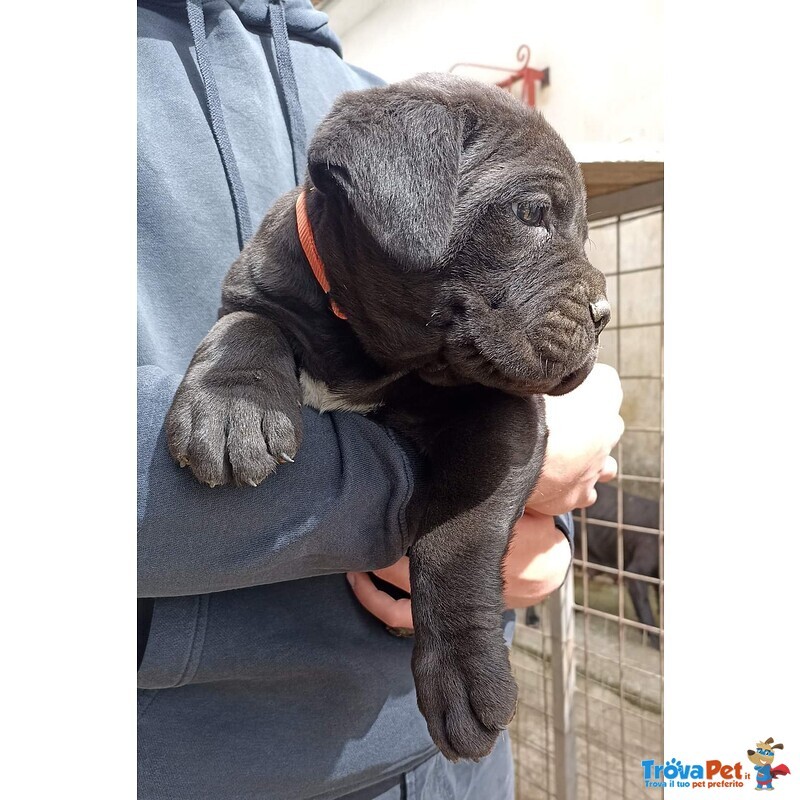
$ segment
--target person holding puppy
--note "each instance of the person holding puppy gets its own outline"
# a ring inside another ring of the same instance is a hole
[[[206,488],[172,464],[165,443],[163,419],[193,350],[216,319],[221,278],[273,200],[304,178],[306,141],[339,92],[380,84],[376,78],[345,64],[324,16],[304,0],[226,2],[139,0],[139,594],[140,598],[139,789],[142,798],[349,798],[513,798],[513,772],[507,735],[480,763],[448,763],[432,745],[416,703],[410,669],[411,641],[389,635],[384,626],[414,627],[405,603],[376,588],[368,572],[404,587],[404,554],[409,544],[404,513],[414,483],[415,453],[391,432],[356,414],[303,412],[304,443],[294,463],[286,463],[257,489]],[[509,608],[535,604],[562,583],[570,558],[568,510],[591,504],[596,481],[612,479],[617,469],[609,454],[621,434],[619,381],[613,369],[597,367],[582,386],[567,396],[546,400],[550,439],[544,473],[516,530],[506,563],[506,601]]]

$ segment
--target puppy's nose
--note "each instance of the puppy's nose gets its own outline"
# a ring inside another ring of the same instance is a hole
[[[611,317],[611,308],[609,302],[605,299],[602,299],[590,304],[590,311],[593,322],[594,321],[596,333],[599,335],[609,322]]]

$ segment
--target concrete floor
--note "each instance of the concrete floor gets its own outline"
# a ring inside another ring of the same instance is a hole
[[[650,758],[661,759],[663,743],[661,692],[662,688],[660,651],[648,646],[640,631],[627,628],[621,638],[618,623],[584,614],[578,610],[575,622],[575,645],[577,677],[573,716],[576,740],[577,797],[581,800],[617,800],[628,798],[652,800],[660,796],[659,790],[644,789],[640,761]],[[543,800],[556,797],[554,764],[553,693],[550,666],[550,637],[546,606],[539,609],[542,621],[538,629],[517,625],[512,661],[520,689],[519,709],[511,728],[517,770],[517,800]]]

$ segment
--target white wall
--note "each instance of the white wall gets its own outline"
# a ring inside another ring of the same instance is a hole
[[[467,61],[514,67],[518,45],[525,43],[532,49],[531,66],[535,68],[551,67],[551,87],[537,93],[537,105],[576,153],[619,144],[636,158],[661,160],[663,132],[662,95],[663,59],[661,0],[617,0],[607,3],[585,0],[331,0],[324,8],[342,41],[345,59],[392,82],[426,70],[447,71],[454,62]],[[458,72],[483,78],[479,73]]]

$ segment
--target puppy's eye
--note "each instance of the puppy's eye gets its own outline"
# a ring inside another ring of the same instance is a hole
[[[545,211],[544,207],[536,203],[529,201],[516,201],[511,204],[512,210],[516,217],[526,225],[535,227],[543,225]]]

